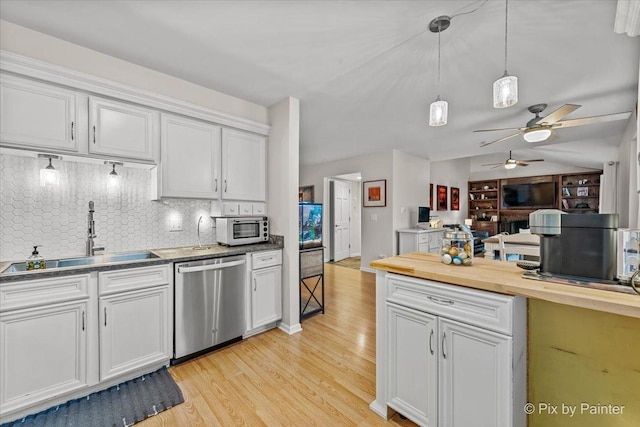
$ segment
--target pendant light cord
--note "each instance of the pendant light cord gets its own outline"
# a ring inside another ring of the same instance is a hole
[[[508,28],[507,24],[508,20],[508,0],[505,0],[505,68],[505,76],[508,75],[507,70],[507,50],[508,36],[507,38]]]
[[[440,46],[441,46],[440,40],[441,42],[441,31],[442,31],[440,22],[439,24],[438,22],[438,75],[437,94],[438,92],[437,98],[440,99],[439,91],[440,89],[440,74],[441,50]]]

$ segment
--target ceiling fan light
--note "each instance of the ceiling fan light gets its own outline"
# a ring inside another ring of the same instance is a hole
[[[448,114],[448,102],[440,99],[439,95],[438,98],[430,105],[430,109],[429,126],[442,126],[447,124]]]
[[[518,102],[518,80],[516,76],[511,76],[506,74],[504,76],[494,82],[493,87],[493,104],[494,108],[504,108],[512,106]]]
[[[548,128],[541,128],[537,129],[529,129],[525,131],[523,136],[525,141],[533,143],[547,140],[551,135],[552,131]]]
[[[507,169],[512,169],[516,168],[517,164],[515,161],[507,161],[504,166],[506,170]]]

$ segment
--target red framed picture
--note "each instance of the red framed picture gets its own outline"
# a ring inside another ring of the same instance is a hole
[[[448,209],[448,201],[447,186],[445,186],[437,185],[436,190],[437,188],[437,210],[439,211],[443,211]]]
[[[386,178],[381,180],[371,181],[367,181],[363,182],[363,207],[386,207]]]
[[[459,196],[459,192],[460,192],[459,188],[451,187],[450,190],[451,206],[451,210],[453,211],[457,211],[460,209]]]

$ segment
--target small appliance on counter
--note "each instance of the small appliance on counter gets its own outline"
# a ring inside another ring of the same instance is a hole
[[[640,260],[640,229],[618,229],[618,263],[617,276],[620,281],[624,283],[630,283],[632,276],[638,271]]]
[[[618,214],[578,214],[570,215],[556,209],[542,209],[534,212],[529,215],[531,233],[540,235],[540,273],[555,276],[584,278],[592,281],[613,282],[616,277],[616,243],[618,220]]]
[[[267,217],[220,217],[215,219],[216,225],[216,239],[219,244],[231,246],[269,242],[269,223]]]

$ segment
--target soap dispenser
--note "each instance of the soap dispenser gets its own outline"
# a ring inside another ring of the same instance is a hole
[[[38,246],[36,245],[30,257],[26,261],[26,270],[34,270],[45,269],[46,267],[45,261],[43,257],[39,253],[37,249]]]

